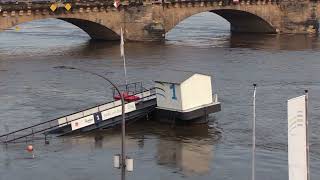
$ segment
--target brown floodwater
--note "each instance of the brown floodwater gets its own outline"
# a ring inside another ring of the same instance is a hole
[[[287,120],[286,103],[287,99],[303,94],[305,89],[310,90],[310,139],[311,179],[320,179],[320,173],[320,40],[318,36],[293,35],[229,34],[229,25],[225,20],[210,13],[202,13],[185,20],[168,34],[164,43],[126,43],[127,68],[130,81],[143,81],[147,87],[153,86],[153,80],[162,70],[188,70],[212,75],[214,91],[219,94],[219,98],[222,103],[222,111],[211,116],[208,124],[193,126],[174,126],[143,119],[127,126],[127,154],[134,159],[134,172],[127,174],[129,180],[176,180],[180,179],[197,180],[249,180],[251,173],[251,155],[252,83],[258,83],[257,98],[257,137],[256,180],[281,180],[288,179],[287,152]],[[13,29],[0,33],[0,134],[93,106],[111,100],[110,86],[96,77],[90,75],[68,70],[56,70],[55,66],[68,65],[93,71],[107,76],[117,83],[124,82],[123,75],[122,60],[119,55],[119,43],[99,42],[90,41],[86,34],[72,25],[56,20],[46,20],[19,25],[19,31]],[[34,160],[26,150],[26,143],[20,143],[3,146],[0,151],[0,180],[43,180],[88,180],[120,179],[120,171],[113,168],[112,159],[114,154],[120,153],[120,129],[116,128],[82,135],[63,137],[50,137],[50,145],[45,145],[42,140],[34,142],[35,154]]]

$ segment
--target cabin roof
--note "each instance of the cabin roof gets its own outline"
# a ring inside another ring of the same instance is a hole
[[[180,84],[191,77],[192,76],[196,74],[201,74],[199,73],[188,71],[174,71],[164,70],[166,71],[161,71],[157,79],[153,80],[156,82],[162,82],[169,83]],[[206,74],[202,74],[200,75],[204,75]],[[208,76],[207,74],[206,76]]]

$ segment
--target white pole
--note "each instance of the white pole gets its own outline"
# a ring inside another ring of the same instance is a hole
[[[121,44],[120,46],[121,50],[120,48],[121,52],[121,57],[123,57],[124,74],[125,76],[125,82],[127,85],[127,75],[126,64],[126,60],[124,50],[124,39],[123,30],[121,27]]]
[[[254,88],[253,99],[253,118],[252,127],[253,131],[252,136],[252,180],[255,180],[255,159],[256,143],[256,134],[255,130],[256,122],[255,123],[256,119],[256,86],[258,85],[254,84],[253,83]]]
[[[306,112],[306,149],[307,153],[306,151],[307,157],[307,179],[310,180],[310,173],[309,164],[310,160],[309,155],[309,129],[308,125],[309,127],[308,116],[308,90],[305,90],[305,96],[306,100],[305,98],[306,106],[305,104]]]
[[[126,63],[125,55],[123,56],[124,62],[124,68],[125,80],[125,84],[128,84],[127,80],[127,76]]]

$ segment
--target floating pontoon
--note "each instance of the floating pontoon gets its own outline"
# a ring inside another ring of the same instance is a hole
[[[87,132],[98,129],[103,129],[112,127],[121,124],[121,100],[117,100],[117,97],[114,90],[114,97],[116,100],[81,111],[62,117],[55,119],[47,121],[11,132],[0,136],[1,142],[6,143],[14,142],[18,140],[23,141],[29,141],[33,139],[36,134],[44,134],[44,137],[51,133],[56,133],[60,135],[67,135],[72,133],[76,133]],[[147,89],[143,88],[142,83],[140,82],[138,83],[133,83],[122,86],[119,86],[122,92],[127,92],[125,108],[126,117],[126,121],[129,121],[145,116],[154,110],[156,106],[155,88]]]
[[[181,122],[204,123],[208,121],[207,117],[209,114],[217,112],[221,110],[221,106],[216,94],[212,95],[211,76],[189,72],[181,72],[173,74],[165,72],[161,79],[155,81],[155,88],[145,89],[140,82],[119,86],[120,90],[123,94],[125,101],[125,105],[126,121],[131,121],[147,115],[154,112],[156,119],[166,122]],[[68,135],[74,133],[82,133],[92,131],[98,129],[104,129],[113,127],[122,123],[122,107],[120,97],[113,89],[113,101],[84,110],[65,116],[14,131],[0,136],[0,141],[4,143],[14,142],[18,140],[23,141],[28,141],[33,140],[36,134],[43,134],[45,138],[50,134]]]

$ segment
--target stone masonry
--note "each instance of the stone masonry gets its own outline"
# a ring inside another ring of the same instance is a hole
[[[81,3],[81,0],[70,4],[73,6],[69,11],[65,9],[65,4],[57,4],[57,8],[54,12],[50,9],[51,3],[34,3],[30,4],[22,3],[0,4],[0,31],[4,30],[23,23],[35,20],[51,18],[57,18],[73,24],[88,33],[92,39],[111,40],[119,40],[120,27],[124,28],[125,39],[133,41],[163,41],[166,33],[172,29],[183,20],[198,13],[205,12],[212,12],[217,14],[229,21],[231,26],[231,31],[234,33],[243,32],[248,33],[317,33],[319,28],[318,19],[320,4],[316,1],[301,0],[297,1],[292,1],[284,0],[280,1],[260,0],[240,0],[240,2],[234,3],[229,0],[193,1],[173,1],[133,3],[124,2],[120,7],[116,8],[112,6],[112,1],[101,1],[86,3]]]

